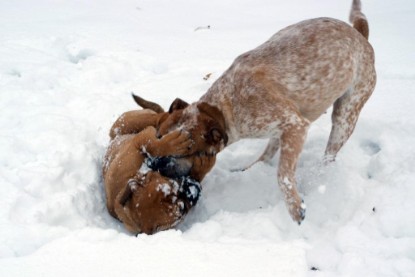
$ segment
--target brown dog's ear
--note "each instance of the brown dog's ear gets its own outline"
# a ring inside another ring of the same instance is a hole
[[[127,184],[123,191],[119,192],[122,193],[120,199],[119,198],[119,202],[122,206],[126,206],[125,205],[130,198],[131,198],[134,191],[136,191],[139,184],[135,179],[130,179]]]
[[[224,144],[226,145],[227,141],[227,135],[222,132],[217,128],[212,128],[207,134],[205,138],[207,143],[213,145],[219,144],[222,139],[224,140]]]
[[[205,137],[207,143],[211,145],[216,145],[222,141],[223,139],[224,146],[226,146],[228,142],[228,137],[225,131],[221,128],[218,128],[214,127],[210,129]]]
[[[207,134],[206,138],[207,142],[212,143],[210,144],[215,144],[219,143],[222,138],[224,142],[225,147],[226,146],[228,141],[228,137],[226,133],[226,128],[225,119],[222,112],[219,109],[204,102],[200,102],[197,106],[200,112],[205,114],[214,119],[217,124],[216,126],[211,126]]]
[[[171,113],[175,110],[178,110],[186,108],[186,107],[190,105],[189,104],[183,100],[179,98],[176,98],[172,103],[169,109],[169,113]]]
[[[132,192],[131,188],[127,185],[126,186],[122,192],[121,192],[122,194],[120,198],[119,199],[119,203],[123,206],[125,206],[126,202],[131,198],[133,192]]]
[[[132,93],[132,96],[135,102],[144,109],[149,109],[154,111],[157,113],[163,113],[164,111],[164,110],[161,106],[156,103],[148,101]]]

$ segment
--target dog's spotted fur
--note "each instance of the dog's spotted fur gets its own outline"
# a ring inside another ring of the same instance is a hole
[[[189,106],[183,113],[188,119],[178,119],[180,127],[188,130],[206,124],[196,118],[195,108],[202,103],[218,108],[222,112],[229,144],[244,138],[270,138],[269,144],[258,161],[268,161],[281,149],[278,171],[278,183],[285,196],[286,203],[292,218],[299,223],[304,219],[305,207],[297,190],[295,172],[298,158],[301,152],[310,123],[314,121],[329,108],[333,105],[332,122],[332,129],[325,153],[325,159],[329,161],[334,160],[337,153],[352,133],[362,108],[374,90],[376,79],[374,64],[374,52],[367,39],[368,33],[367,22],[360,10],[360,1],[355,0],[352,7],[351,20],[355,28],[339,20],[328,18],[320,18],[303,21],[283,29],[257,48],[238,57],[231,66],[212,86],[200,101]]]

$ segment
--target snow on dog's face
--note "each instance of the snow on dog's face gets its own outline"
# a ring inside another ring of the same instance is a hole
[[[173,180],[162,176],[157,172],[149,171],[138,180],[134,179],[130,180],[127,186],[123,197],[120,204],[124,206],[124,211],[129,218],[136,226],[126,226],[130,231],[149,234],[152,234],[159,231],[166,230],[175,226],[181,221],[188,211],[196,202],[200,191],[200,187],[197,182],[191,185],[191,190],[198,192],[194,195],[188,195],[182,192],[187,187]]]

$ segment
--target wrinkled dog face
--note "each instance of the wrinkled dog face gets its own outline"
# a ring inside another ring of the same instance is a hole
[[[170,179],[163,177],[159,173],[150,171],[146,174],[137,182],[128,184],[131,188],[131,193],[125,203],[124,206],[130,217],[137,226],[140,231],[147,234],[153,234],[153,233],[171,228],[178,224],[187,213],[189,206],[187,199],[180,197],[180,184]]]

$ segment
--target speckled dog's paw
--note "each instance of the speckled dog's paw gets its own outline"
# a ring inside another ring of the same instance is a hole
[[[299,199],[299,201],[295,201],[295,203],[290,204],[289,207],[289,212],[292,219],[300,225],[305,218],[306,208],[306,206],[303,199]]]

